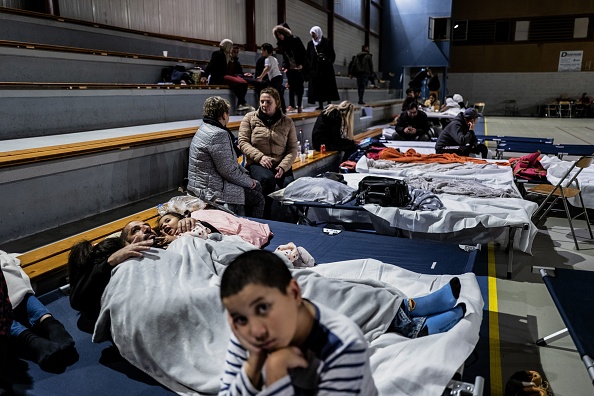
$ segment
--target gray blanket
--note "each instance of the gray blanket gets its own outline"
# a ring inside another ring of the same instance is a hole
[[[141,259],[131,259],[117,266],[113,271],[111,280],[102,298],[102,307],[93,338],[96,343],[112,339],[124,358],[178,394],[217,394],[230,332],[219,297],[218,287],[220,276],[226,265],[238,254],[255,248],[238,237],[223,237],[213,233],[213,239],[205,240],[192,237],[182,237],[173,242],[167,251],[151,250]],[[405,386],[398,394],[418,394],[419,389],[442,390],[451,376],[473,349],[478,339],[482,301],[474,276],[470,274],[468,290],[476,297],[466,304],[470,307],[467,320],[450,331],[449,338],[438,335],[410,341],[430,354],[431,358],[393,337],[387,344],[382,344],[387,327],[394,316],[403,294],[399,289],[384,282],[384,277],[391,273],[390,279],[403,279],[402,285],[407,288],[422,285],[423,288],[408,289],[418,295],[439,287],[449,280],[433,277],[420,281],[425,275],[410,273],[397,267],[367,260],[358,260],[335,265],[327,264],[310,269],[293,270],[306,298],[322,303],[350,317],[361,327],[377,358],[372,358],[372,366],[379,376],[374,378],[381,393],[390,394],[399,386]],[[439,352],[450,345],[452,339],[456,340],[455,352],[447,354]],[[334,268],[339,269],[337,274],[319,274]],[[417,356],[422,360],[422,364],[411,362]],[[409,369],[397,368],[405,363],[411,365]],[[447,356],[444,362],[439,356]],[[337,279],[346,276],[352,279]],[[425,379],[429,373],[431,380]]]

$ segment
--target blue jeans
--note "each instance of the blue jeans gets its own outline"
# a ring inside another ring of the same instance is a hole
[[[12,336],[17,336],[27,329],[31,327],[35,324],[45,315],[50,313],[48,309],[32,294],[27,294],[19,305],[13,310],[14,314],[14,320],[11,327],[10,334]]]
[[[426,321],[426,317],[409,317],[401,307],[400,307],[392,323],[388,329],[391,332],[395,332],[404,336],[411,339],[416,338]]]
[[[357,81],[358,99],[359,103],[363,103],[364,92],[369,80],[369,75],[360,75],[362,76],[357,76]]]

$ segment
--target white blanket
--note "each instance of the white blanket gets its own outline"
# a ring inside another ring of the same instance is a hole
[[[564,161],[555,156],[543,156],[540,161],[544,168],[547,169],[547,179],[551,184],[556,185],[574,163],[574,161]],[[586,208],[594,209],[594,168],[592,166],[583,170],[578,177],[579,184],[582,191],[582,195]],[[581,207],[578,196],[567,200],[574,206]]]
[[[428,234],[428,238],[468,244],[485,243],[493,240],[506,246],[508,236],[507,227],[516,227],[517,231],[514,238],[514,248],[527,253],[531,252],[532,244],[538,230],[531,220],[532,215],[537,208],[536,203],[519,198],[479,198],[448,194],[436,194],[447,209],[435,211],[413,211],[392,207],[381,207],[377,205],[364,205],[365,209],[370,212],[372,221],[377,229],[384,226],[394,227],[417,235]],[[442,169],[436,164],[402,164],[409,166],[387,170],[379,170],[367,167],[367,159],[358,163],[358,169],[366,169],[366,173],[345,174],[345,179],[349,186],[356,188],[360,180],[370,174],[399,178],[410,177],[421,175],[443,178],[479,181],[486,186],[496,189],[517,189],[514,183],[511,167],[501,167],[491,163],[484,165],[467,163],[460,166],[447,165]]]
[[[184,237],[172,243],[167,251],[152,250],[141,259],[131,259],[114,268],[111,280],[103,296],[101,312],[94,333],[94,341],[99,342],[112,338],[124,358],[178,394],[208,394],[217,392],[229,335],[229,331],[218,294],[219,277],[226,264],[241,252],[255,248],[236,237],[223,237],[221,241]],[[418,274],[373,260],[354,260],[317,266],[312,270],[295,270],[294,274],[302,287],[306,297],[342,312],[359,324],[370,343],[371,362],[377,387],[382,395],[404,395],[441,394],[454,373],[471,353],[478,341],[483,302],[474,274],[460,275],[462,290],[460,300],[467,304],[467,315],[449,332],[412,340],[398,335],[384,332],[392,318],[402,295],[415,296],[429,293],[448,283],[452,276],[434,276]],[[334,278],[341,278],[349,281],[339,281]]]

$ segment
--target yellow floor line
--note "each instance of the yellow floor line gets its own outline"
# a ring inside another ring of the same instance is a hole
[[[489,319],[489,339],[490,361],[490,377],[491,395],[503,395],[503,386],[501,368],[500,343],[498,317],[497,281],[496,274],[494,244],[492,241],[488,246],[488,297]]]

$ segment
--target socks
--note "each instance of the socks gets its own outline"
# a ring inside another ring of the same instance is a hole
[[[450,282],[438,290],[428,295],[412,299],[406,299],[402,302],[406,313],[411,317],[416,317],[427,316],[448,311],[454,307],[460,294],[461,286],[459,278],[455,277],[450,280]]]
[[[466,307],[464,303],[461,303],[451,310],[430,316],[428,316],[423,327],[417,336],[418,337],[445,332],[455,326],[464,316],[466,311]]]
[[[60,350],[65,350],[74,347],[75,343],[71,336],[64,327],[62,323],[57,320],[52,316],[50,316],[36,324],[36,328],[40,335],[55,343],[59,345]]]
[[[25,330],[16,337],[16,341],[17,351],[20,356],[24,358],[36,362],[45,371],[56,373],[63,372],[66,366],[61,360],[60,346],[54,342],[50,341],[35,334],[29,330]]]

